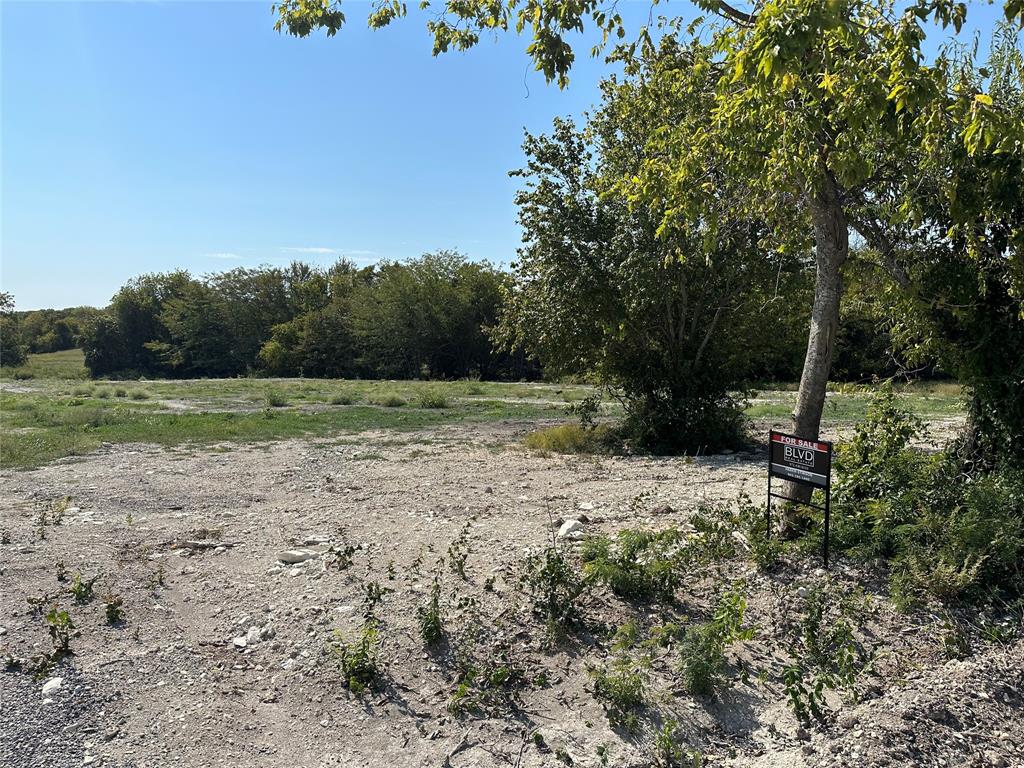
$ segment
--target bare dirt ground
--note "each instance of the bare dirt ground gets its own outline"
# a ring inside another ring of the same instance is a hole
[[[755,675],[775,662],[781,649],[759,638],[730,649],[731,686],[713,698],[682,693],[672,676],[671,649],[655,660],[646,710],[634,732],[611,727],[587,669],[607,657],[609,641],[598,632],[551,646],[521,596],[518,577],[526,551],[550,541],[553,523],[580,518],[587,533],[684,524],[701,504],[734,501],[741,490],[763,503],[765,475],[761,452],[686,459],[537,456],[518,444],[529,424],[505,423],[397,434],[369,433],[343,440],[287,441],[264,446],[199,450],[120,445],[35,470],[0,472],[2,599],[0,641],[5,653],[24,660],[51,648],[46,624],[25,600],[42,595],[67,607],[78,630],[70,655],[38,679],[24,672],[1,673],[0,764],[7,766],[552,766],[654,766],[654,732],[671,718],[686,750],[700,750],[703,765],[768,766],[871,765],[1024,766],[1024,647],[1020,641],[983,647],[964,661],[943,658],[939,616],[897,613],[879,597],[864,630],[882,651],[856,705],[833,700],[836,714],[820,727],[800,728],[774,678]],[[841,591],[865,583],[868,598],[885,584],[864,568],[840,562],[827,573],[809,555],[764,574],[749,563],[731,562],[722,575],[747,581],[749,622],[767,638],[803,589],[821,583]],[[346,689],[329,644],[334,628],[349,636],[359,627],[364,585],[372,580],[389,589],[380,606],[382,685],[358,696]],[[449,707],[456,684],[454,639],[479,632],[478,656],[501,652],[525,682],[468,712]],[[446,622],[454,640],[437,652],[425,652],[415,613],[428,597],[433,565],[467,525],[465,579],[444,571]],[[291,565],[278,559],[285,550],[326,544],[357,547],[344,570],[330,553]],[[707,608],[714,586],[697,577],[681,601],[697,615]],[[590,620],[623,619],[625,609],[596,594],[584,609]],[[78,605],[66,590],[75,573],[99,577],[93,599]],[[103,593],[123,598],[125,620],[114,627],[105,622]],[[38,513],[71,496],[62,521],[40,530]],[[69,581],[57,581],[58,563]]]

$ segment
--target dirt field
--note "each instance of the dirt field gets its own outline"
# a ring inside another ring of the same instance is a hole
[[[11,658],[26,661],[52,647],[45,620],[25,599],[66,606],[78,631],[68,656],[40,676],[11,670],[1,675],[0,764],[7,766],[646,766],[667,763],[656,737],[669,724],[682,764],[753,766],[882,765],[1024,765],[1024,645],[986,644],[965,660],[945,660],[940,615],[896,613],[885,600],[879,574],[841,562],[825,573],[815,555],[794,556],[766,573],[739,556],[682,586],[674,618],[706,616],[722,583],[743,580],[754,638],[729,647],[729,685],[714,696],[691,696],[678,688],[672,644],[652,653],[644,704],[631,728],[613,727],[594,689],[594,669],[610,659],[611,626],[632,618],[646,626],[666,619],[655,605],[628,605],[596,587],[582,602],[585,630],[554,643],[532,615],[519,581],[526,552],[545,546],[561,522],[578,519],[586,534],[680,526],[703,504],[734,501],[741,491],[763,504],[765,475],[761,451],[690,459],[537,456],[521,448],[521,436],[534,424],[509,421],[279,442],[260,447],[168,448],[135,444],[105,445],[97,452],[30,470],[0,472],[3,523],[0,645]],[[787,705],[776,670],[785,653],[784,619],[810,587],[845,592],[864,586],[865,638],[880,652],[858,683],[859,704],[829,694],[833,713],[823,725],[802,728]],[[366,582],[388,588],[379,605],[380,685],[359,695],[347,690],[331,645],[334,629],[349,639],[358,631]],[[435,561],[453,544],[465,557],[465,579],[447,565],[440,569],[446,640],[431,650],[421,640],[416,612],[429,597]],[[515,681],[459,698],[469,657],[483,669],[497,658]],[[97,576],[93,597],[78,602],[67,592],[76,575]],[[114,594],[123,601],[124,620],[110,625],[103,611]]]

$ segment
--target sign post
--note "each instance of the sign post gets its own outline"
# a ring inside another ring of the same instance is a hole
[[[823,546],[823,560],[827,568],[829,560],[830,491],[832,443],[827,441],[808,440],[770,429],[769,440],[768,495],[766,510],[766,536],[770,536],[772,498],[778,498],[798,503],[804,503],[772,491],[772,478],[776,477],[805,486],[825,490],[825,506],[808,503],[804,505],[824,511]]]

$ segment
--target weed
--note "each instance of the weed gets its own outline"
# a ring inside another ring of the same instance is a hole
[[[111,396],[111,390],[107,388],[100,388],[96,391],[95,396],[100,399],[109,399]]]
[[[334,631],[335,639],[332,648],[338,659],[342,674],[343,684],[352,692],[358,694],[377,684],[380,674],[377,659],[379,648],[379,633],[380,623],[376,614],[377,606],[390,589],[381,587],[375,582],[370,582],[365,585],[362,616],[363,623],[355,639],[347,642],[338,630]]]
[[[165,586],[165,571],[163,563],[158,563],[156,569],[150,574],[149,583],[149,589],[154,590],[159,586]]]
[[[50,518],[53,525],[60,525],[66,512],[71,506],[72,499],[69,495],[51,504],[51,513]]]
[[[333,545],[328,549],[329,562],[333,564],[338,570],[345,570],[352,566],[355,553],[362,550],[362,545],[345,542],[340,546]]]
[[[611,433],[608,427],[602,426],[586,428],[576,424],[566,424],[528,433],[524,439],[524,444],[529,449],[547,453],[578,454],[607,452],[607,443]]]
[[[130,393],[129,397],[133,400],[139,401],[148,399],[149,395],[146,391],[138,389],[133,389]]]
[[[45,607],[53,602],[59,595],[59,593],[49,594],[51,593],[43,593],[36,597],[27,596],[26,601],[32,614],[41,615]]]
[[[639,725],[636,711],[644,704],[650,660],[647,656],[637,656],[631,652],[636,645],[638,629],[636,623],[631,621],[620,626],[616,632],[612,646],[613,658],[604,666],[589,670],[594,682],[594,695],[601,700],[610,723],[617,727],[624,727],[631,732]]]
[[[429,647],[436,645],[442,638],[444,633],[443,618],[440,603],[440,594],[441,590],[439,574],[435,574],[430,591],[430,598],[425,606],[420,606],[417,610],[417,614],[421,637],[425,645]]]
[[[552,542],[541,552],[527,556],[521,585],[531,598],[533,612],[543,618],[550,634],[556,636],[579,620],[578,601],[584,590],[584,585],[561,550]]]
[[[355,398],[351,395],[346,393],[341,393],[331,396],[329,402],[333,405],[351,405],[355,402]]]
[[[55,564],[55,577],[58,582],[65,582],[67,579],[67,573],[65,564],[63,560],[57,560]]]
[[[464,524],[459,534],[450,544],[448,550],[448,561],[452,571],[462,579],[466,579],[465,565],[469,554],[468,535],[473,519],[473,517]]]
[[[94,585],[100,576],[94,576],[90,579],[83,579],[81,573],[76,573],[73,577],[69,591],[72,595],[77,603],[82,604],[90,601],[94,596]]]
[[[639,529],[621,530],[614,542],[605,536],[592,537],[586,540],[581,550],[585,577],[609,586],[616,595],[630,599],[643,599],[654,597],[670,602],[681,576],[687,553],[680,546],[681,537],[677,529],[671,528],[659,532]]]
[[[870,664],[873,654],[856,639],[852,620],[856,612],[852,600],[845,598],[833,604],[829,603],[824,589],[818,588],[809,593],[804,605],[803,616],[797,628],[797,635],[792,645],[794,660],[784,668],[782,675],[786,697],[797,718],[805,724],[809,724],[812,718],[820,721],[825,719],[827,712],[824,694],[826,690],[842,689],[856,702],[856,682],[858,677]]]
[[[62,656],[70,653],[71,640],[79,635],[69,613],[65,610],[54,606],[46,615],[45,620],[53,647],[53,651],[56,656]]]
[[[729,645],[739,640],[750,640],[754,635],[754,630],[741,628],[747,602],[737,586],[720,598],[714,615],[711,621],[688,628],[681,643],[681,671],[684,685],[689,692],[699,695],[712,695],[722,685],[726,663],[725,651]]]
[[[387,408],[396,408],[405,406],[407,403],[405,399],[394,393],[386,393],[374,399],[373,404]]]
[[[114,389],[114,396],[117,398],[123,398],[127,397],[128,393],[126,389],[122,387],[118,387]]]
[[[684,759],[688,756],[686,751],[678,742],[677,732],[679,723],[674,719],[668,718],[657,732],[655,738],[653,752],[654,765],[658,768],[681,768],[684,763]]]
[[[114,626],[123,623],[125,615],[123,607],[123,598],[109,590],[104,596],[105,617],[108,624]]]
[[[289,404],[284,394],[279,391],[269,387],[264,393],[263,400],[264,406],[267,408],[278,408],[287,406]]]

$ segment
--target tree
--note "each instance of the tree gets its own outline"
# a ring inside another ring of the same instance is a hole
[[[947,0],[912,0],[898,7],[892,0],[772,0],[745,11],[720,0],[697,0],[698,7],[714,15],[715,25],[703,28],[699,20],[684,30],[680,19],[668,20],[666,33],[696,38],[700,28],[710,39],[688,66],[665,74],[683,88],[712,74],[715,84],[711,118],[694,134],[691,124],[665,124],[649,154],[653,159],[636,180],[633,202],[666,210],[661,235],[694,227],[715,195],[715,181],[704,176],[710,157],[727,161],[726,177],[745,183],[752,194],[739,202],[738,216],[760,218],[785,231],[803,223],[814,245],[815,283],[807,348],[793,420],[793,431],[804,438],[817,438],[839,323],[842,269],[849,256],[851,228],[874,245],[891,278],[904,284],[909,276],[882,239],[891,235],[889,220],[877,214],[894,179],[908,187],[915,180],[921,158],[952,136],[968,156],[997,155],[1019,146],[1024,127],[981,90],[964,89],[952,77],[948,55],[929,62],[921,49],[928,23],[960,31],[968,13],[965,5]],[[532,41],[527,51],[544,75],[564,86],[575,56],[566,38],[592,22],[605,39],[626,37],[622,19],[595,0],[510,0],[449,2],[428,24],[436,53],[475,46],[482,30],[531,29]],[[277,4],[277,28],[302,37],[322,28],[331,37],[346,20],[336,0],[285,0]],[[405,14],[405,4],[397,0],[377,3],[369,18],[370,26],[382,26]],[[632,44],[619,46],[615,55],[627,59],[656,47],[646,27]],[[1003,7],[1008,20],[1024,24],[1024,1],[1007,0]],[[949,200],[961,179],[946,177],[937,191]],[[793,488],[790,493],[804,497],[806,490]],[[912,214],[902,209],[897,223]],[[976,189],[983,198],[993,189]]]
[[[713,450],[734,445],[743,438],[742,415],[730,391],[740,385],[751,367],[751,340],[766,335],[755,326],[771,326],[779,312],[774,301],[799,282],[800,259],[763,247],[765,231],[762,221],[732,217],[729,196],[743,194],[743,189],[724,180],[718,190],[720,205],[693,228],[659,236],[664,209],[631,206],[625,192],[648,161],[649,139],[670,116],[679,121],[702,119],[711,93],[709,83],[684,91],[669,87],[656,74],[668,67],[691,66],[693,51],[666,39],[658,52],[629,67],[625,81],[605,81],[601,106],[580,131],[567,121],[557,119],[551,136],[526,136],[527,169],[514,173],[527,179],[517,198],[525,240],[515,267],[518,278],[509,296],[503,328],[506,340],[536,354],[550,373],[591,374],[621,395],[627,414],[624,436],[638,446],[658,451]],[[713,163],[705,169],[709,177],[720,176]]]
[[[17,366],[23,364],[27,358],[27,347],[22,343],[18,320],[14,312],[15,303],[13,297],[10,293],[0,292],[0,365],[9,366]]]

